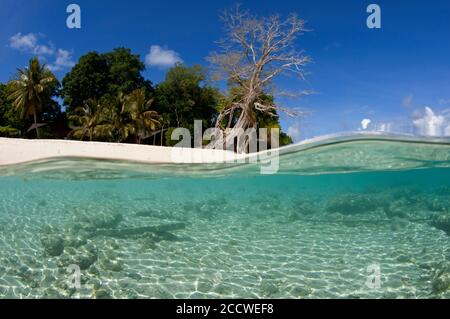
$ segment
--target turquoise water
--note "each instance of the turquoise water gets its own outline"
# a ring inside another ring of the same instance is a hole
[[[195,166],[150,165],[77,159],[62,159],[23,164],[0,169],[0,297],[7,298],[266,298],[450,298],[450,146],[444,142],[399,140],[365,140],[339,139],[306,146],[294,146],[281,154],[279,174],[261,176],[255,166]],[[80,266],[80,287],[71,286],[69,265]]]

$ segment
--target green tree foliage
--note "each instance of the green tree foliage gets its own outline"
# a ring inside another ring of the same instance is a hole
[[[20,135],[20,130],[23,125],[19,115],[15,113],[11,103],[7,98],[7,85],[0,83],[0,136],[3,137],[17,136]]]
[[[141,138],[146,136],[156,129],[159,117],[156,111],[150,109],[152,105],[152,101],[145,98],[145,90],[141,88],[133,91],[127,95],[119,93],[115,96],[105,95],[99,100],[90,99],[85,102],[83,107],[79,107],[75,109],[72,115],[69,115],[69,119],[77,125],[70,133],[68,137],[82,140],[86,139],[95,140],[121,142],[140,142]]]
[[[90,52],[81,57],[78,62],[64,78],[62,81],[63,86],[62,95],[69,114],[77,108],[84,105],[84,102],[90,99],[100,100],[104,95],[116,96],[121,92],[126,95],[137,89],[143,88],[147,96],[152,90],[152,86],[150,81],[144,79],[141,73],[145,68],[144,64],[140,59],[138,55],[132,54],[130,49],[124,48],[118,48],[110,52],[102,54],[95,52]]]
[[[8,107],[7,94],[6,89],[6,85],[2,83],[0,83],[0,126],[6,126],[7,122],[7,120],[5,117],[5,113]]]
[[[95,52],[89,52],[80,58],[77,64],[65,76],[62,81],[63,88],[61,93],[68,111],[73,111],[77,108],[84,105],[84,102],[90,99],[98,99],[107,93],[109,69],[104,56]]]
[[[108,95],[102,98],[101,103],[101,110],[102,124],[96,127],[96,129],[102,140],[109,137],[109,141],[122,142],[130,141],[128,140],[139,133],[136,126],[132,119],[132,115],[128,111],[126,102],[127,98],[123,93],[119,92],[116,96],[112,96]]]
[[[143,78],[141,74],[145,67],[138,55],[131,54],[130,49],[119,48],[107,53],[89,52],[81,57],[76,65],[67,73],[62,82],[63,88],[59,91],[59,83],[51,72],[35,58],[31,60],[29,66],[23,70],[19,70],[15,78],[6,85],[0,83],[0,136],[27,136],[27,130],[33,122],[41,121],[49,125],[39,129],[41,137],[67,137],[72,139],[140,143],[146,138],[173,146],[170,136],[175,127],[186,127],[193,133],[194,120],[202,120],[203,130],[215,125],[219,113],[226,107],[242,99],[242,89],[229,82],[231,89],[226,97],[208,83],[205,69],[198,65],[190,67],[178,64],[168,70],[165,80],[153,90],[151,82]],[[255,118],[259,127],[280,128],[278,116],[275,110],[272,115],[256,110]],[[235,113],[218,121],[224,129],[229,123],[233,126],[241,111],[237,109]],[[62,112],[57,102],[51,98],[56,95],[62,96],[68,112]],[[273,97],[262,93],[258,100],[273,105]],[[281,146],[293,142],[286,134],[280,133]]]
[[[156,105],[156,109],[162,116],[162,124],[166,127],[180,127],[187,128],[193,131],[194,120],[203,120],[203,129],[211,127],[215,120],[217,113],[217,106],[219,102],[220,94],[218,90],[208,85],[206,81],[206,71],[199,65],[188,67],[178,64],[167,72],[165,80],[156,87],[154,94]]]
[[[35,57],[29,61],[28,67],[18,70],[13,80],[10,81],[7,88],[8,94],[7,99],[12,102],[12,106],[22,119],[26,119],[32,115],[37,136],[39,139],[39,130],[37,127],[38,121],[38,117],[43,113],[48,116],[54,115],[57,104],[52,98],[58,92],[59,84],[52,72],[39,62],[38,58]]]
[[[73,128],[73,129],[68,135],[68,137],[76,139],[83,140],[87,137],[91,141],[96,138],[95,131],[96,126],[101,125],[101,117],[100,106],[96,100],[92,99],[89,99],[84,102],[84,106],[76,108],[73,113],[68,118],[79,126]]]
[[[152,85],[150,81],[144,79],[140,72],[145,71],[145,64],[140,59],[139,55],[132,54],[130,49],[124,48],[118,48],[110,52],[104,54],[109,69],[108,86],[108,93],[113,94],[120,92],[124,94],[128,94],[137,89],[144,89],[147,96],[152,90]]]
[[[137,142],[140,143],[141,139],[150,136],[151,133],[156,130],[157,125],[159,125],[159,116],[157,112],[151,109],[154,99],[147,99],[145,94],[145,90],[141,88],[133,91],[128,95],[126,97],[124,103],[125,111],[129,113],[136,129],[137,133]]]
[[[5,125],[6,123],[6,119],[4,115],[5,113],[7,100],[6,85],[2,83],[0,83],[0,125]]]

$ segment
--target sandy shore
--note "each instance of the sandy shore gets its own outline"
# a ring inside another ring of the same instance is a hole
[[[158,146],[114,143],[94,142],[87,142],[68,140],[30,140],[22,139],[0,138],[0,165],[8,165],[50,158],[67,157],[78,157],[134,161],[148,163],[215,163],[219,162],[230,161],[239,157],[236,153],[219,150],[199,149],[178,148]]]

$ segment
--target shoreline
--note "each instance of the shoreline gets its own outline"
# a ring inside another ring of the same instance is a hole
[[[388,134],[380,132],[357,132],[344,132],[319,136],[308,139],[276,149],[247,154],[238,154],[231,151],[193,148],[185,148],[162,146],[89,141],[41,139],[0,138],[0,167],[48,159],[73,157],[80,158],[137,162],[149,164],[175,164],[179,163],[190,164],[201,164],[222,163],[271,157],[328,145],[335,145],[348,142],[381,141],[434,144],[438,144],[450,146],[450,138],[422,137],[403,134]]]
[[[219,161],[225,161],[238,159],[243,156],[229,151],[205,149],[185,148],[178,148],[172,147],[135,144],[113,143],[105,142],[66,140],[33,140],[14,138],[0,138],[0,166],[4,166],[24,163],[53,158],[76,157],[95,159],[118,160],[148,163],[215,163]]]

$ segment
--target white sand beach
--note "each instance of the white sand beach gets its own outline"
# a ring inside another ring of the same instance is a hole
[[[240,155],[228,151],[204,149],[179,148],[159,146],[115,143],[95,142],[89,142],[69,140],[34,140],[6,138],[0,138],[0,165],[10,165],[51,158],[78,157],[117,160],[122,160],[149,163],[213,163],[227,161],[238,158]]]

